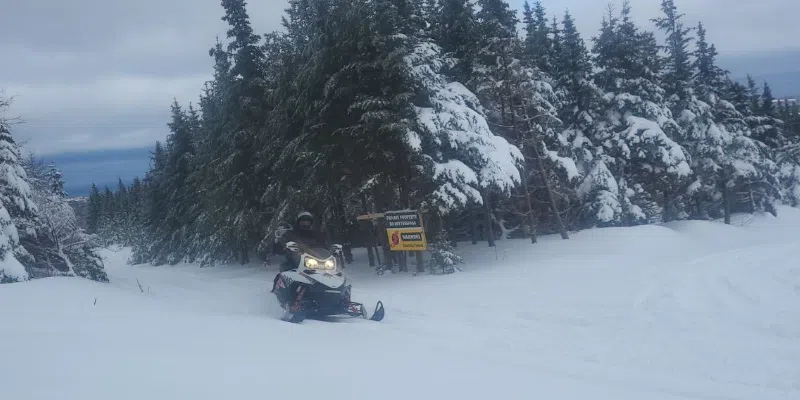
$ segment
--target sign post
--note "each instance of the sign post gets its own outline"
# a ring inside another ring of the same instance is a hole
[[[383,214],[385,220],[389,246],[391,251],[423,251],[427,250],[427,243],[421,216],[417,210],[404,210],[402,211],[390,211]]]

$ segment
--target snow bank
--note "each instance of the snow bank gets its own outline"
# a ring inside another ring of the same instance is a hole
[[[27,280],[29,276],[24,266],[15,257],[13,251],[19,247],[19,234],[7,210],[0,200],[0,281],[7,280],[14,282]]]
[[[465,258],[464,272],[443,276],[377,275],[365,265],[366,254],[356,251],[357,263],[346,270],[354,282],[354,297],[372,307],[378,298],[384,301],[388,317],[380,323],[359,320],[309,321],[297,326],[277,320],[280,312],[269,291],[275,270],[256,265],[203,268],[188,264],[160,268],[124,265],[129,251],[105,252],[109,285],[76,278],[54,278],[0,286],[0,309],[0,394],[7,399],[203,399],[298,398],[406,400],[410,398],[482,399],[499,397],[514,399],[738,399],[800,399],[800,266],[796,255],[800,210],[780,207],[778,219],[769,215],[735,216],[733,226],[697,221],[625,228],[594,229],[575,233],[570,241],[544,236],[536,246],[524,240],[501,240],[496,248],[461,244],[455,250]]]
[[[0,279],[4,276],[13,280],[14,281],[23,281],[29,278],[28,274],[24,267],[13,255],[9,250],[0,260]]]

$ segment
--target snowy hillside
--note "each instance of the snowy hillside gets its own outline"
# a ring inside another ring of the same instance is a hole
[[[499,242],[497,250],[463,244],[458,249],[468,262],[463,273],[447,276],[377,276],[362,264],[347,268],[355,283],[355,297],[372,307],[379,298],[386,305],[386,319],[379,323],[361,320],[334,322],[307,321],[297,326],[278,320],[280,310],[269,291],[275,271],[256,266],[215,268],[126,266],[127,251],[106,251],[109,285],[76,278],[53,278],[0,286],[0,399],[120,400],[201,399],[614,399],[736,399],[759,400],[800,399],[800,209],[781,208],[777,219],[770,216],[738,216],[732,226],[703,222],[681,222],[660,226],[582,231],[568,241],[547,237],[534,247],[524,240]],[[357,252],[357,260],[364,263],[365,255]]]

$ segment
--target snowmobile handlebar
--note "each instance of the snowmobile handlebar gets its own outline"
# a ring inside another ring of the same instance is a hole
[[[298,243],[293,241],[290,241],[285,244],[285,247],[291,251],[296,252],[301,251],[300,247]],[[343,246],[339,244],[334,244],[330,246],[329,251],[334,254],[339,256],[343,251]]]

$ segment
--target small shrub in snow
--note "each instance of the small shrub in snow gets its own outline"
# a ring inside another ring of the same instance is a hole
[[[109,282],[109,279],[104,269],[104,264],[102,258],[95,253],[87,244],[86,246],[74,247],[65,249],[65,253],[72,265],[75,275],[88,279],[100,282]]]
[[[441,231],[436,237],[432,244],[432,251],[430,256],[426,261],[426,265],[429,271],[434,274],[451,274],[458,270],[457,264],[462,264],[463,260],[461,257],[453,252],[453,247],[449,241],[445,231]]]

